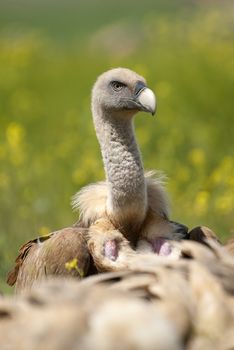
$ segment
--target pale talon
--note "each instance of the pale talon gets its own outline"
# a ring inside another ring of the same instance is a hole
[[[172,249],[170,243],[166,240],[162,238],[157,238],[151,241],[151,242],[154,253],[155,253],[161,256],[169,256],[172,251]]]
[[[106,257],[111,260],[114,261],[117,259],[118,255],[118,253],[117,244],[115,240],[109,240],[105,243],[104,248],[104,253],[105,257]]]
[[[159,255],[162,256],[167,256],[171,254],[172,250],[171,246],[168,242],[164,242],[166,243],[163,243],[159,252]]]

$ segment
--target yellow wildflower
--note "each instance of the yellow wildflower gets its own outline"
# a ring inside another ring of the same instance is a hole
[[[10,160],[15,166],[22,164],[25,158],[24,147],[23,141],[25,132],[24,128],[18,123],[13,122],[8,125],[8,126],[6,130],[6,135],[7,143],[9,147],[10,155]]]
[[[208,201],[210,196],[209,192],[205,191],[199,191],[195,199],[195,203],[194,206],[195,210],[198,215],[202,215],[206,214],[208,207]]]
[[[189,154],[189,159],[191,163],[195,166],[202,166],[204,163],[205,159],[205,155],[203,150],[199,148],[194,148],[194,150],[193,148]]]
[[[223,214],[228,214],[233,210],[234,202],[234,197],[232,193],[229,192],[215,199],[215,208],[220,214],[220,212]]]
[[[39,235],[42,236],[48,235],[51,231],[50,230],[47,226],[41,226],[38,231]]]
[[[78,272],[81,278],[84,277],[84,271],[78,267],[78,260],[79,259],[75,258],[70,261],[65,263],[65,267],[70,273],[73,269],[76,270]]]
[[[6,130],[6,133],[7,141],[9,145],[12,149],[19,148],[17,147],[21,144],[24,137],[25,131],[23,127],[18,123],[14,122],[13,122],[9,124]]]

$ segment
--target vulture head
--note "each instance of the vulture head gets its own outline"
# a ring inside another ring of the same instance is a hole
[[[118,117],[131,117],[139,111],[143,111],[148,112],[154,115],[156,110],[156,99],[154,93],[147,86],[144,78],[131,70],[124,68],[115,68],[104,73],[98,78],[93,88],[92,95],[92,104],[93,114],[96,115],[96,108],[98,107],[105,111],[105,116]]]

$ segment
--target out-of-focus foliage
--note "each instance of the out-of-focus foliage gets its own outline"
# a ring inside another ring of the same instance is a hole
[[[79,32],[66,42],[53,39],[52,34],[27,27],[22,30],[18,27],[2,25],[0,33],[0,239],[0,289],[6,289],[3,283],[6,273],[12,265],[20,244],[38,235],[72,224],[79,217],[70,209],[70,197],[85,184],[102,179],[104,174],[98,146],[93,128],[90,110],[90,89],[97,75],[111,67],[126,66],[146,76],[149,84],[156,92],[158,99],[158,112],[155,120],[144,113],[136,117],[136,130],[146,169],[162,169],[168,175],[168,185],[172,206],[172,218],[186,224],[190,227],[201,224],[209,226],[224,239],[233,234],[234,180],[234,155],[233,151],[234,129],[233,115],[234,105],[233,90],[234,86],[234,6],[228,3],[221,6],[197,6],[185,11],[171,12],[138,11],[141,15],[138,20],[124,15],[122,20],[110,17],[91,30],[87,23],[83,23],[82,40],[78,42]]]

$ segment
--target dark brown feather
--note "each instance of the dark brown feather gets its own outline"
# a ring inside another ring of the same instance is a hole
[[[207,245],[207,240],[213,240],[216,242],[220,243],[220,241],[217,236],[212,230],[205,226],[199,226],[194,228],[188,233],[188,235],[190,240],[196,241],[203,244]]]

